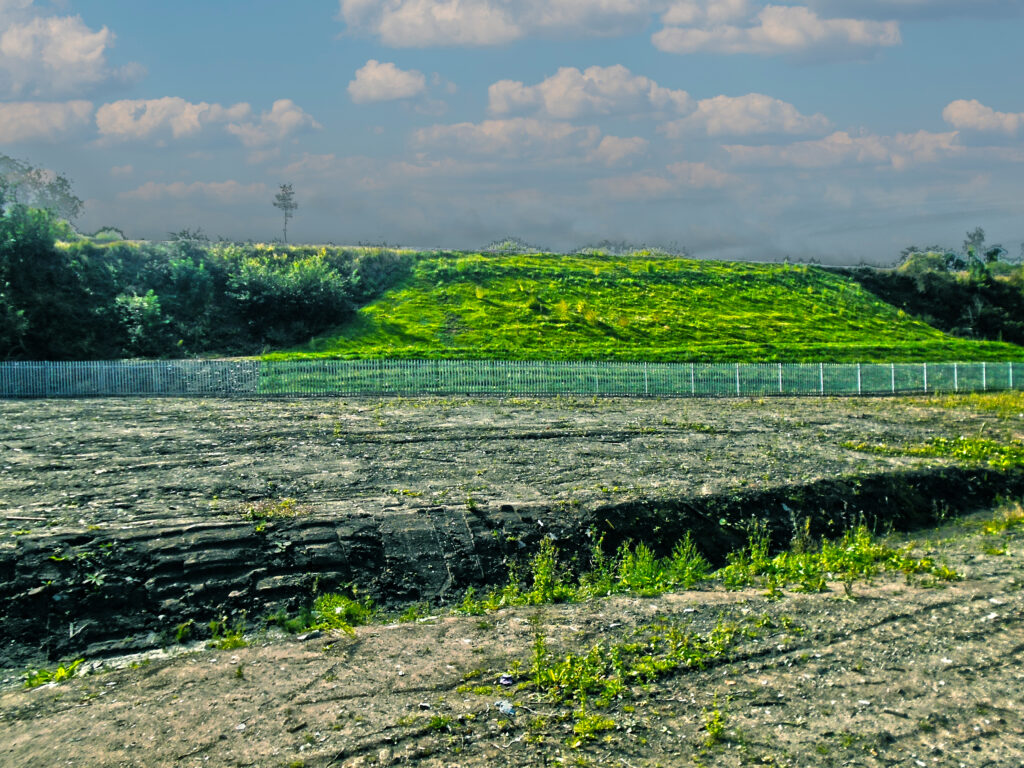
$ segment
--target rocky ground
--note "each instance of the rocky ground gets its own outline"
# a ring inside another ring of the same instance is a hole
[[[582,604],[512,608],[480,616],[431,615],[410,623],[379,623],[342,633],[283,639],[253,637],[250,646],[226,650],[194,649],[175,658],[157,658],[38,689],[0,691],[0,764],[23,766],[365,766],[410,765],[441,767],[552,765],[609,766],[1020,766],[1024,760],[1024,526],[993,534],[981,533],[977,518],[917,534],[918,555],[928,554],[964,575],[945,588],[929,588],[889,574],[855,587],[850,598],[840,584],[825,593],[768,599],[758,590],[726,592],[719,585],[653,598],[615,597]],[[678,626],[706,635],[725,623],[740,630],[734,647],[702,668],[671,672],[650,684],[634,683],[606,707],[591,706],[605,726],[580,739],[570,707],[532,689],[528,672],[538,635],[543,636],[553,657],[630,640],[653,623],[659,631]]]
[[[508,567],[550,536],[566,554],[578,553],[594,529],[610,543],[642,538],[663,550],[688,529],[715,563],[744,540],[751,520],[763,520],[782,543],[807,519],[813,535],[834,534],[862,519],[877,529],[915,528],[995,505],[996,497],[1024,495],[1021,471],[950,459],[875,454],[846,447],[853,443],[915,444],[937,436],[971,435],[1007,442],[1024,434],[1024,397],[999,394],[988,398],[653,400],[596,399],[174,400],[0,401],[0,763],[15,765],[145,766],[510,765],[1020,765],[1024,759],[1021,719],[1022,563],[1018,528],[991,537],[964,523],[918,534],[922,547],[966,576],[941,590],[887,576],[853,590],[767,600],[760,589],[728,593],[720,585],[656,598],[615,597],[583,604],[514,608],[474,618],[447,613],[468,586],[483,588],[504,581]],[[589,720],[532,688],[524,672],[539,634],[555,656],[681,629],[707,636],[723,624],[736,628],[735,643],[704,666],[634,684]],[[384,617],[349,634],[283,638],[261,629],[264,616],[301,609],[319,592],[353,586],[396,615],[413,601],[432,600],[431,620],[398,624]],[[76,659],[94,673],[53,687],[20,690],[24,669]],[[247,628],[249,646],[208,650],[201,630],[220,618]],[[177,627],[194,626],[199,643],[177,644]]]

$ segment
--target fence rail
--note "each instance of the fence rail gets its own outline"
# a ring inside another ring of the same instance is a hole
[[[1024,362],[857,364],[572,362],[542,361],[438,360],[195,361],[0,362],[0,398],[88,397],[93,396],[211,396],[216,397],[398,395],[574,395],[679,397],[694,396],[875,395],[1020,389],[1024,383]]]

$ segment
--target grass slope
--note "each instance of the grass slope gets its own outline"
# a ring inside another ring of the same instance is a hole
[[[653,256],[464,254],[421,256],[408,279],[359,311],[355,320],[331,334],[268,358],[398,358],[698,361],[866,361],[985,360],[1020,358],[1021,347],[1003,343],[975,341],[952,337],[877,299],[852,280],[815,267],[702,261]]]

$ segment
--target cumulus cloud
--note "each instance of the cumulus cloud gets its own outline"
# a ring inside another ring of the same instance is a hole
[[[88,126],[91,122],[93,111],[93,104],[88,101],[79,100],[67,102],[18,102],[0,103],[0,144],[34,140],[53,141],[63,138]]]
[[[183,182],[161,183],[150,181],[133,190],[121,193],[119,197],[123,199],[133,199],[150,202],[168,199],[184,200],[205,199],[227,204],[249,203],[262,200],[268,194],[266,185],[262,183],[244,184],[234,180],[221,182],[194,182],[187,184]]]
[[[792,104],[761,94],[752,93],[743,96],[733,97],[722,95],[699,101],[691,114],[683,118],[663,124],[660,129],[669,139],[677,139],[687,134],[702,133],[710,136],[731,135],[746,135],[776,133],[785,134],[804,134],[828,131],[831,122],[821,113],[808,116],[801,113]]]
[[[421,72],[414,70],[401,70],[394,63],[388,62],[383,63],[371,58],[363,67],[356,71],[355,77],[348,85],[348,92],[353,102],[362,103],[412,98],[423,93],[426,88],[426,78]]]
[[[626,138],[606,135],[589,155],[589,159],[595,160],[609,166],[616,165],[633,156],[643,154],[647,151],[649,142],[641,137],[632,137]]]
[[[281,99],[274,102],[270,111],[262,112],[258,121],[251,121],[243,123],[234,122],[227,126],[227,131],[240,139],[245,146],[251,148],[262,147],[272,143],[282,141],[296,134],[312,130],[320,130],[323,126],[290,99]]]
[[[461,153],[519,158],[534,156],[562,156],[590,150],[598,146],[599,130],[592,126],[579,127],[566,122],[540,120],[535,118],[513,118],[498,120],[489,120],[478,123],[467,122],[449,125],[438,125],[416,130],[413,135],[413,143],[421,147],[445,151],[456,150]]]
[[[729,54],[798,54],[810,52],[839,53],[895,45],[901,42],[899,26],[896,21],[880,21],[849,18],[821,18],[808,7],[768,5],[760,9],[747,25],[716,23],[709,18],[695,17],[694,21],[678,26],[668,26],[652,35],[652,43],[662,51],[683,54],[707,52]],[[687,18],[682,15],[669,12],[664,18]]]
[[[942,114],[945,121],[957,129],[1004,133],[1010,135],[1015,135],[1024,125],[1024,113],[1013,113],[999,112],[975,100],[956,100],[946,106]]]
[[[250,119],[253,110],[248,103],[239,103],[229,106],[208,102],[192,103],[178,97],[165,97],[151,100],[123,100],[102,105],[96,112],[96,122],[102,142],[138,140],[151,140],[163,144],[169,139],[179,140],[193,138],[216,127],[236,137],[249,149],[261,148],[283,140],[301,131],[322,128],[316,121],[288,98],[275,101],[270,111],[263,111],[258,119]]]
[[[727,145],[723,146],[738,165],[789,166],[804,168],[821,168],[847,164],[888,165],[900,170],[914,164],[935,162],[943,158],[961,153],[964,149],[958,142],[958,132],[936,133],[921,131],[911,134],[898,134],[891,136],[868,134],[852,136],[847,132],[838,131],[818,140],[798,142],[783,146],[773,145],[765,146]]]
[[[560,68],[557,73],[530,87],[519,81],[503,80],[492,84],[489,89],[489,110],[494,114],[501,115],[525,111],[536,111],[557,119],[571,119],[586,116],[649,112],[653,109],[684,112],[691,108],[692,101],[687,91],[664,88],[645,76],[636,75],[621,64],[607,67],[592,66],[582,71],[573,67]]]
[[[640,28],[649,21],[651,14],[665,6],[665,0],[340,0],[340,17],[350,29],[378,36],[384,44],[396,47],[456,46],[477,46],[500,45],[535,34],[614,35]]]
[[[156,138],[163,139],[168,137],[179,139],[196,136],[209,126],[242,119],[250,113],[251,106],[243,102],[229,107],[204,102],[192,103],[176,96],[149,100],[122,100],[102,105],[96,112],[96,122],[101,137],[110,140],[136,140]]]
[[[0,5],[0,91],[15,96],[26,94],[37,96],[77,93],[111,79],[130,79],[141,72],[138,64],[119,69],[111,68],[106,57],[107,50],[113,45],[115,35],[106,27],[96,30],[90,29],[79,16],[43,16],[38,13],[30,0],[8,0]]]

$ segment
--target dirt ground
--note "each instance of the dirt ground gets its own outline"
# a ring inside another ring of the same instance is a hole
[[[616,597],[588,604],[510,609],[482,617],[456,617],[437,607],[434,620],[357,627],[356,634],[295,639],[256,633],[265,615],[306,606],[316,593],[353,584],[393,610],[418,599],[449,606],[468,587],[493,585],[544,536],[570,553],[593,527],[614,541],[632,537],[663,545],[690,529],[707,555],[720,560],[755,517],[785,532],[807,516],[820,536],[862,519],[904,527],[989,504],[998,494],[1024,495],[1024,476],[946,460],[874,455],[843,447],[844,441],[903,444],[938,436],[978,435],[1005,441],[1024,436],[1024,414],[967,404],[956,408],[924,398],[673,400],[579,399],[145,400],[0,401],[0,764],[22,766],[304,766],[665,765],[835,765],[1020,766],[1024,760],[1022,541],[1011,533],[996,543],[967,524],[923,534],[923,546],[967,577],[944,589],[923,589],[886,577],[842,600],[843,591],[769,601],[757,591],[728,592],[712,587],[653,599]],[[514,681],[503,687],[497,678],[528,660],[537,632],[559,653],[622,641],[654,621],[706,633],[723,620],[744,629],[735,648],[707,666],[632,687],[605,713],[614,726],[573,747],[572,713]],[[225,651],[174,645],[176,625],[248,617],[250,646]],[[25,667],[82,657],[94,673],[50,688],[19,689]],[[497,701],[511,701],[517,714],[501,714]]]
[[[433,768],[544,765],[615,766],[1020,766],[1024,761],[1024,538],[1020,530],[985,536],[974,523],[963,521],[917,534],[918,551],[945,562],[965,577],[944,589],[927,589],[888,575],[855,587],[849,600],[840,584],[824,594],[794,595],[771,601],[755,590],[727,592],[715,586],[648,599],[615,597],[584,604],[506,609],[480,617],[439,616],[419,621],[358,627],[354,636],[322,634],[302,639],[255,639],[251,646],[229,650],[196,650],[176,658],[147,660],[137,667],[104,671],[45,688],[0,690],[0,764],[15,766],[346,766],[414,765]],[[556,654],[616,642],[653,620],[705,632],[724,620],[750,630],[728,655],[701,669],[676,672],[650,685],[634,685],[602,712],[614,725],[574,747],[570,711],[526,686],[522,671],[507,688],[498,681],[519,662],[527,670],[536,633],[542,633]],[[498,710],[501,699],[517,708],[510,716]]]
[[[112,399],[0,401],[0,509],[13,516],[45,518],[46,525],[119,527],[207,519],[253,500],[293,498],[324,513],[372,512],[475,501],[588,505],[636,497],[672,500],[746,487],[809,483],[822,478],[885,471],[920,461],[860,454],[839,447],[843,441],[893,442],[922,440],[937,434],[1013,435],[1024,428],[1024,416],[1011,423],[968,409],[931,408],[924,398],[617,399],[340,399],[281,400]],[[39,526],[3,519],[0,532]]]

